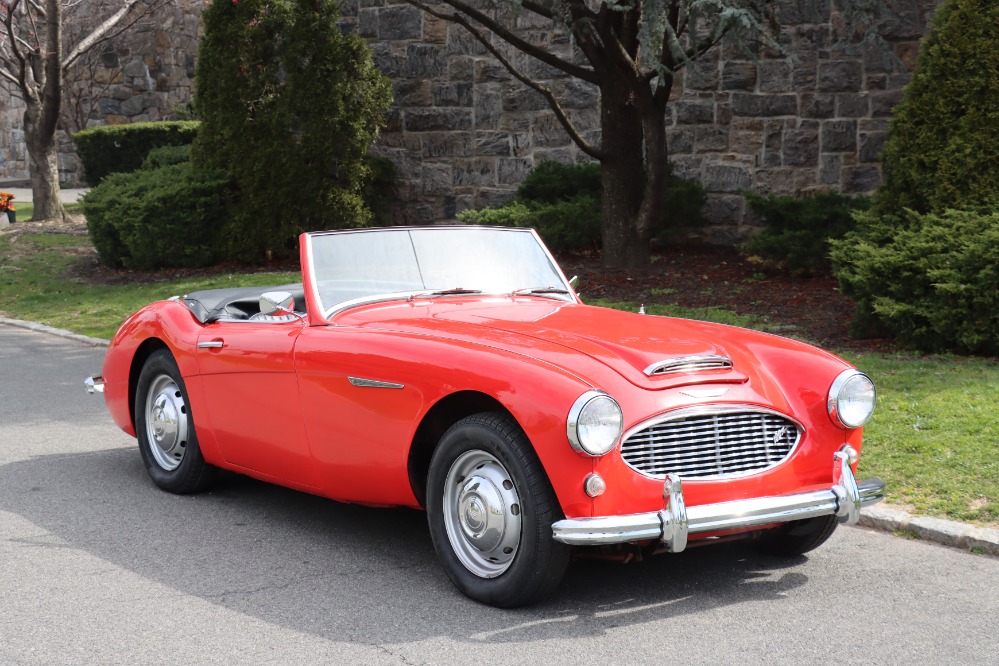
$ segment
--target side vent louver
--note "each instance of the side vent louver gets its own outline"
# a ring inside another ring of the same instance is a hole
[[[665,360],[654,363],[643,371],[649,377],[676,373],[695,372],[704,370],[727,369],[732,368],[733,364],[729,357],[715,355],[699,355],[679,357]]]

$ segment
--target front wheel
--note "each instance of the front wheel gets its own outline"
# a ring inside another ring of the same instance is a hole
[[[427,511],[431,537],[448,576],[461,592],[475,600],[499,607],[514,607],[529,604],[549,594],[559,583],[568,564],[569,547],[552,539],[552,524],[562,517],[558,502],[537,456],[523,432],[508,416],[497,413],[481,413],[462,419],[446,432],[434,453],[428,473]]]
[[[801,555],[818,547],[830,538],[839,523],[838,519],[834,514],[805,520],[790,522],[761,534],[755,545],[758,549],[769,554],[787,556]]]
[[[213,481],[217,468],[205,462],[200,450],[185,386],[175,359],[168,350],[162,349],[151,354],[143,366],[138,380],[134,408],[136,433],[143,462],[152,480],[162,489],[180,494],[203,490]]]

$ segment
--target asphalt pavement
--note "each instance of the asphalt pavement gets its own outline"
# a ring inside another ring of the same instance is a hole
[[[694,664],[897,663],[999,664],[999,559],[861,528],[841,527],[826,545],[807,556],[788,560],[760,555],[738,543],[697,549],[628,566],[604,561],[577,561],[551,600],[532,608],[506,612],[473,603],[454,591],[435,560],[422,512],[345,505],[228,474],[213,491],[183,498],[159,491],[147,478],[133,440],[112,423],[101,398],[83,393],[82,378],[99,371],[104,351],[99,346],[0,324],[0,664],[285,664],[655,664],[678,660]]]

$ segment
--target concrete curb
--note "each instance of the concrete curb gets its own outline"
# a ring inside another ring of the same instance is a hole
[[[110,340],[103,339],[80,335],[64,329],[60,329],[37,323],[28,321],[8,318],[0,316],[0,324],[12,326],[49,334],[72,340],[94,346],[106,347],[110,344]]]
[[[979,527],[954,521],[936,518],[914,516],[906,512],[887,505],[876,505],[862,510],[858,525],[864,527],[886,532],[907,531],[913,533],[922,539],[957,548],[999,556],[999,530]],[[28,321],[0,317],[0,325],[9,325],[49,334],[95,346],[108,346],[111,341],[80,335],[70,331]]]
[[[995,555],[999,555],[999,530],[979,527],[949,520],[927,517],[914,516],[904,511],[885,505],[875,505],[861,511],[858,525],[882,531],[893,532],[903,530],[913,533],[922,539],[961,549]]]

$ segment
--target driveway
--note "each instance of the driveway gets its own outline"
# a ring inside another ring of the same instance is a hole
[[[206,495],[180,497],[161,492],[148,481],[133,440],[113,426],[101,398],[83,393],[82,378],[100,370],[103,350],[44,334],[0,325],[0,664],[302,663],[367,664],[660,664],[680,661],[701,664],[999,663],[999,560],[858,528],[841,528],[818,552],[788,561],[764,556],[735,544],[692,550],[632,566],[599,561],[575,561],[556,596],[538,607],[505,612],[470,602],[455,591],[438,567],[421,512],[344,505],[229,474]]]

